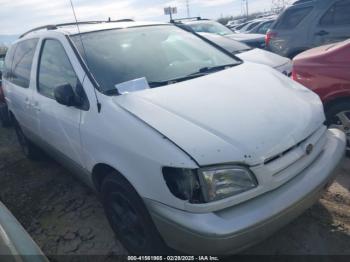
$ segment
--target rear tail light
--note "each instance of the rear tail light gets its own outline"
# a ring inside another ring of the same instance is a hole
[[[272,39],[277,36],[277,33],[269,32],[268,32],[265,37],[265,41],[266,47],[268,47]]]

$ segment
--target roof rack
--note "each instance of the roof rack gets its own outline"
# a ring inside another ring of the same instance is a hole
[[[28,31],[22,34],[19,38],[22,38],[30,33],[41,30],[45,29],[48,30],[55,30],[61,27],[76,25],[91,24],[109,23],[126,22],[134,22],[134,20],[132,19],[128,19],[112,20],[109,18],[108,20],[102,21],[90,21],[74,22],[58,24],[51,25],[47,25],[35,28]]]
[[[185,21],[196,21],[207,20],[209,19],[204,19],[200,17],[188,17],[190,18],[185,18],[173,19],[169,22],[174,23]]]

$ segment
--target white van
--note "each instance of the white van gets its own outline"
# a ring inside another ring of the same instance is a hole
[[[7,52],[3,85],[7,102],[24,154],[34,159],[40,147],[69,168],[99,193],[112,228],[126,248],[133,254],[158,254],[165,251],[167,246],[185,253],[198,254],[223,254],[236,252],[260,241],[299,215],[313,204],[334,178],[334,172],[345,152],[346,137],[340,130],[327,130],[322,104],[318,96],[270,67],[246,62],[171,24],[120,22],[93,22],[79,23],[80,30],[73,24],[42,27],[23,35]]]

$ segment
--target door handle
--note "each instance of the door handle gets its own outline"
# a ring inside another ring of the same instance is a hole
[[[39,102],[34,102],[33,106],[35,110],[35,111],[40,112],[40,109]]]
[[[315,35],[320,36],[324,36],[329,34],[330,33],[324,30],[322,30],[316,33],[315,34]]]
[[[27,96],[25,99],[25,104],[28,109],[31,105],[30,104],[29,98]]]

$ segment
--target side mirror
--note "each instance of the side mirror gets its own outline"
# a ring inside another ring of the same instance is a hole
[[[69,107],[71,106],[75,106],[76,104],[75,94],[71,85],[67,83],[67,84],[60,85],[55,88],[54,91],[54,95],[55,99],[58,103]]]

